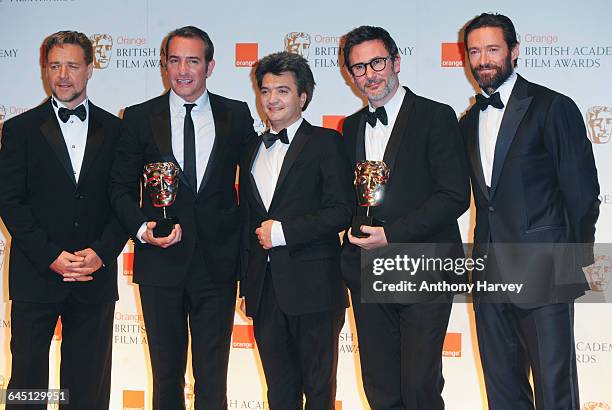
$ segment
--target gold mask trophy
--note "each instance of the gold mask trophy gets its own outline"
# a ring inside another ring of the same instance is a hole
[[[176,199],[179,182],[178,176],[179,168],[172,162],[158,162],[145,165],[143,174],[144,182],[144,187],[147,191],[154,207],[163,209],[163,218],[154,220],[157,226],[152,230],[155,237],[164,237],[170,234],[174,226],[178,221],[178,217],[167,217],[166,212],[166,207],[173,205]]]
[[[358,214],[353,217],[352,224],[352,236],[363,238],[369,235],[364,233],[360,229],[361,225],[374,226],[382,226],[382,221],[370,216],[370,207],[380,206],[384,200],[385,188],[389,178],[390,171],[388,166],[382,161],[368,161],[366,160],[357,162],[354,173],[355,177],[354,181],[357,197],[357,204],[361,207],[367,207],[365,215]]]

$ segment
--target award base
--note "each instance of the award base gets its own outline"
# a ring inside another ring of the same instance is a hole
[[[369,236],[369,234],[363,233],[360,228],[363,225],[372,226],[376,226],[378,227],[383,226],[383,222],[371,216],[358,215],[353,216],[351,230],[353,236],[360,238],[365,238]]]
[[[154,229],[153,228],[153,233],[154,237],[165,237],[169,235],[172,231],[174,225],[178,223],[178,217],[171,217],[169,218],[155,219],[156,225]]]

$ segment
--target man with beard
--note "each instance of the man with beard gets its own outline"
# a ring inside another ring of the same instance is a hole
[[[497,410],[521,410],[535,408],[529,377],[531,372],[535,389],[535,404],[538,409],[579,409],[579,403],[573,328],[574,313],[573,300],[585,293],[586,282],[579,265],[571,265],[561,273],[554,269],[555,257],[532,244],[526,253],[521,244],[546,243],[593,243],[599,203],[599,188],[593,155],[580,112],[573,101],[564,95],[525,80],[513,71],[520,51],[515,30],[510,18],[502,15],[485,13],[470,21],[465,28],[464,37],[472,73],[483,92],[460,122],[471,165],[471,175],[476,207],[475,245],[474,257],[487,257],[487,267],[482,273],[474,273],[474,281],[524,283],[528,297],[520,299],[515,295],[476,294],[474,303],[480,354],[484,372],[489,408]],[[592,251],[577,254],[577,264],[584,266],[592,262]],[[509,257],[508,250],[519,251],[519,257]]]
[[[360,347],[361,367],[365,391],[371,408],[378,410],[435,410],[445,408],[441,394],[444,381],[442,375],[442,348],[451,310],[452,294],[425,294],[417,303],[361,303],[360,258],[361,251],[382,248],[391,243],[454,243],[458,253],[447,256],[463,257],[457,219],[469,207],[469,178],[456,117],[452,109],[446,105],[418,96],[409,89],[399,85],[400,58],[396,44],[387,31],[379,27],[361,26],[348,33],[345,38],[344,57],[349,77],[362,95],[368,99],[368,105],[346,119],[343,128],[345,147],[352,166],[363,160],[384,161],[391,171],[382,206],[371,208],[371,215],[383,222],[383,226],[360,226],[366,237],[359,237],[351,230],[346,234],[342,254],[342,272],[351,292]],[[365,207],[358,207],[356,214],[365,213]],[[445,276],[442,280],[457,280]]]

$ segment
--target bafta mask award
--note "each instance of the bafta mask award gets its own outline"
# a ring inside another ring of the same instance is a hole
[[[153,220],[157,223],[153,231],[154,237],[164,237],[169,235],[173,229],[174,225],[178,223],[178,218],[174,217],[168,217],[166,213],[166,207],[170,206],[175,202],[178,189],[178,178],[179,168],[172,162],[158,162],[145,165],[143,174],[144,182],[144,187],[147,191],[154,207],[163,209],[163,218]]]
[[[361,238],[369,236],[360,230],[361,225],[374,226],[382,226],[382,222],[370,216],[370,208],[381,205],[384,199],[385,188],[388,181],[390,172],[388,166],[382,161],[359,161],[356,166],[354,173],[355,177],[354,181],[357,197],[357,203],[359,207],[366,207],[365,215],[359,211],[353,218],[352,225],[352,235]]]

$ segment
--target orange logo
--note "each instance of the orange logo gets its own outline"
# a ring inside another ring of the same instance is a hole
[[[463,67],[465,64],[465,48],[464,43],[441,43],[441,67]]]
[[[61,341],[62,339],[62,326],[61,317],[59,317],[57,321],[53,336],[53,340],[56,341]]]
[[[336,130],[341,133],[342,133],[342,128],[345,117],[346,116],[340,115],[323,115],[322,120],[322,124],[324,128],[327,128],[331,129]]]
[[[145,408],[144,404],[145,400],[144,391],[123,390],[123,410],[144,410]]]
[[[255,65],[258,60],[258,43],[236,43],[235,48],[236,59],[235,60],[235,67],[251,67]]]
[[[443,351],[442,353],[443,357],[461,357],[462,353],[461,348],[461,339],[462,333],[447,333],[445,339],[443,347]]]
[[[126,276],[132,276],[133,274],[134,253],[132,252],[127,252],[123,253],[123,275]]]
[[[335,403],[335,410],[342,410],[342,401],[338,400],[336,400]]]
[[[232,342],[232,347],[234,348],[253,349],[255,345],[255,340],[253,326],[251,325],[234,325],[233,329]]]

